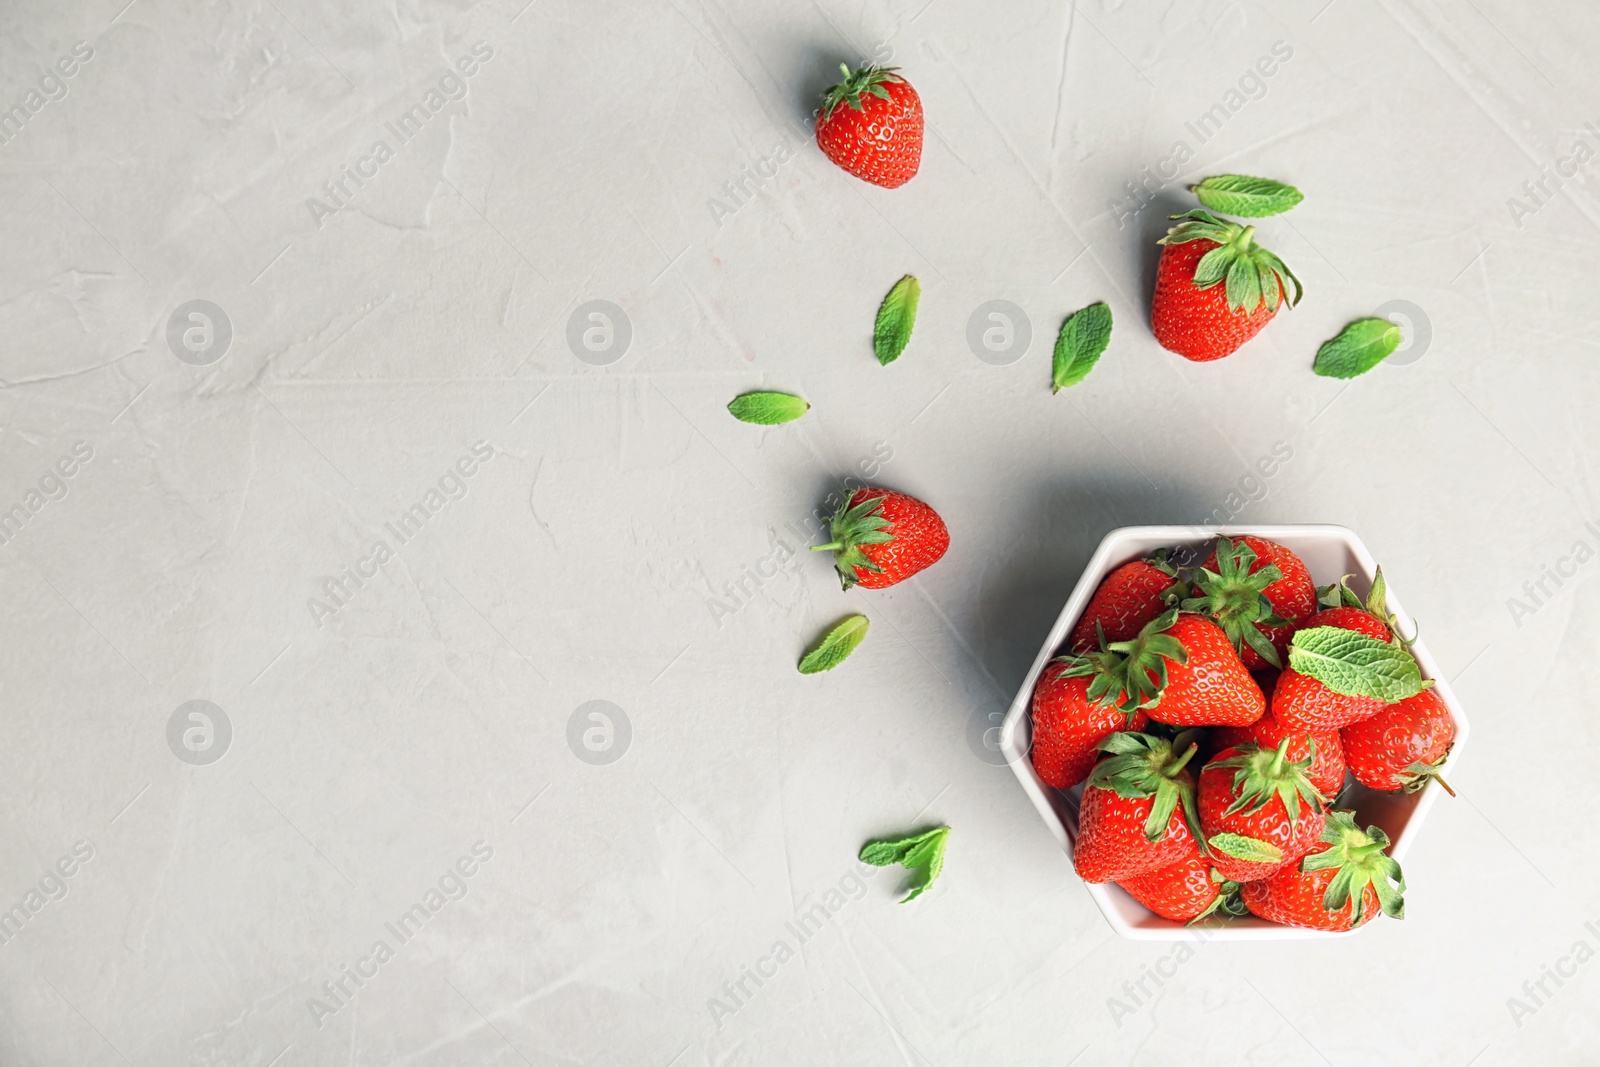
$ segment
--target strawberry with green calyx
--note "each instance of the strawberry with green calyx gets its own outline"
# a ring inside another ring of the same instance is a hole
[[[1114,733],[1102,741],[1098,747],[1108,754],[1089,775],[1079,808],[1079,831],[1074,846],[1074,867],[1086,882],[1097,883],[1122,879],[1171,864],[1198,851],[1194,777],[1186,767],[1198,748],[1192,741],[1186,744],[1146,734]]]
[[[1380,913],[1403,920],[1405,882],[1399,863],[1383,851],[1391,844],[1384,830],[1372,825],[1364,832],[1355,824],[1353,812],[1337,811],[1330,814],[1318,842],[1298,864],[1287,865],[1269,877],[1242,885],[1242,900],[1253,914],[1279,924],[1341,932],[1356,928]]]
[[[1222,537],[1212,555],[1194,576],[1197,594],[1182,601],[1183,609],[1203,613],[1221,625],[1247,668],[1282,667],[1281,655],[1293,633],[1293,623],[1316,610],[1316,588],[1303,562],[1288,549],[1259,538],[1245,537],[1235,541]]]
[[[895,69],[870,65],[851,70],[841,63],[844,80],[825,91],[823,104],[816,117],[816,141],[829,159],[854,176],[886,188],[896,188],[913,178],[919,169],[924,135],[923,109],[917,92]]]
[[[1303,292],[1300,283],[1279,257],[1254,243],[1254,227],[1225,221],[1199,208],[1171,218],[1177,223],[1159,243],[1163,245],[1152,309],[1153,332],[1163,347],[1193,361],[1210,361],[1228,356],[1256,335],[1277,313],[1281,304],[1295,305]],[[1292,284],[1294,297],[1287,295]]]
[[[1176,726],[1247,725],[1259,718],[1267,708],[1264,696],[1220,626],[1200,615],[1171,609],[1151,622],[1133,640],[1111,643],[1108,648],[1127,657],[1118,668],[1128,704],[1148,709],[1151,719]]]
[[[1308,733],[1287,728],[1269,711],[1255,723],[1243,728],[1224,727],[1212,732],[1212,739],[1217,749],[1239,746],[1246,742],[1253,742],[1263,748],[1274,749],[1288,739],[1287,757],[1293,761],[1310,759],[1307,776],[1313,787],[1326,798],[1336,797],[1343,789],[1347,770],[1340,732]]]
[[[1035,687],[1031,705],[1032,738],[1030,759],[1043,784],[1053,788],[1067,790],[1084,780],[1100,756],[1100,744],[1112,733],[1125,730],[1142,731],[1149,720],[1142,711],[1120,707],[1126,702],[1117,669],[1123,657],[1102,649],[1098,652],[1061,656],[1047,665]]]
[[[1069,647],[1074,652],[1087,652],[1100,647],[1100,632],[1107,641],[1125,641],[1136,637],[1142,628],[1166,610],[1185,591],[1176,569],[1167,559],[1164,548],[1149,558],[1131,561],[1113,570],[1097,588],[1071,633]]]
[[[886,588],[914,575],[939,560],[949,546],[949,533],[943,521],[931,507],[911,496],[887,490],[865,487],[857,490],[842,503],[830,523],[830,543],[810,547],[812,551],[833,551],[844,589],[857,585],[870,589]]]
[[[1388,706],[1375,716],[1347,726],[1340,732],[1351,770],[1358,781],[1376,790],[1417,792],[1434,779],[1453,796],[1455,792],[1439,773],[1454,743],[1455,727],[1448,709],[1435,690],[1426,689],[1409,698]]]
[[[1192,925],[1214,914],[1241,916],[1247,913],[1239,894],[1240,884],[1225,879],[1203,855],[1195,854],[1170,865],[1120,880],[1117,884],[1136,900],[1162,918]]]
[[[1325,609],[1301,623],[1290,642],[1288,667],[1281,673],[1274,691],[1271,711],[1287,728],[1315,733],[1337,730],[1378,714],[1387,705],[1404,700],[1434,684],[1422,678],[1415,658],[1381,618],[1365,609],[1345,606]]]
[[[1382,570],[1378,566],[1370,591],[1364,603],[1350,587],[1348,581],[1352,575],[1346,574],[1339,581],[1317,589],[1318,605],[1341,614],[1329,618],[1352,618],[1350,611],[1364,611],[1382,623],[1383,627],[1359,626],[1348,626],[1387,641],[1393,635],[1399,635],[1398,619],[1387,608],[1387,589]],[[1417,636],[1414,632],[1410,638],[1401,636],[1400,640],[1408,647],[1415,643]]]
[[[1213,863],[1225,878],[1242,883],[1268,876],[1287,863],[1299,858],[1315,843],[1324,826],[1325,799],[1307,778],[1315,752],[1300,761],[1288,757],[1290,738],[1284,738],[1274,750],[1248,742],[1236,748],[1225,749],[1204,766],[1199,776],[1198,801],[1202,829]]]

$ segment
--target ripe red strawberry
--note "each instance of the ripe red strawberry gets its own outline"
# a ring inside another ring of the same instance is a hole
[[[1403,918],[1405,881],[1398,862],[1383,853],[1390,843],[1384,831],[1373,825],[1364,833],[1357,827],[1352,812],[1331,812],[1318,842],[1300,862],[1289,864],[1265,879],[1246,883],[1240,888],[1244,904],[1257,916],[1280,924],[1332,931],[1354,930],[1380,912],[1395,918]]]
[[[1296,623],[1318,610],[1317,589],[1305,564],[1291,550],[1265,539],[1248,536],[1233,540],[1222,537],[1195,577],[1196,594],[1183,601],[1183,609],[1203,613],[1222,626],[1248,669],[1280,668]]]
[[[1454,796],[1454,792],[1439,774],[1454,741],[1455,729],[1448,709],[1434,690],[1426,689],[1407,699],[1388,706],[1376,716],[1347,726],[1341,732],[1351,770],[1358,781],[1376,790],[1417,792],[1432,778]]]
[[[1326,682],[1295,668],[1302,636],[1320,629],[1347,630],[1394,647],[1396,656],[1405,662],[1397,669],[1417,687],[1407,692],[1402,688],[1395,693],[1401,700],[1425,686],[1408,653],[1395,646],[1390,629],[1380,617],[1362,608],[1342,606],[1325,609],[1306,619],[1297,628],[1290,649],[1290,664],[1279,676],[1272,699],[1271,711],[1288,730],[1320,734],[1339,729],[1378,714],[1388,702],[1381,696],[1361,692],[1348,686],[1349,692],[1338,692]]]
[[[1265,699],[1258,685],[1242,663],[1221,627],[1200,615],[1172,610],[1147,625],[1136,638],[1107,647],[1128,657],[1121,667],[1130,701],[1149,710],[1151,720],[1178,726],[1247,725],[1257,720],[1266,710]]]
[[[1142,711],[1119,708],[1124,696],[1120,685],[1108,690],[1103,681],[1096,690],[1096,681],[1105,677],[1105,667],[1121,659],[1110,652],[1059,657],[1046,667],[1035,687],[1031,708],[1032,730],[1031,761],[1043,784],[1058,789],[1069,789],[1084,780],[1100,756],[1099,745],[1108,735],[1121,730],[1142,731],[1149,721]]]
[[[1106,642],[1125,641],[1137,636],[1141,629],[1169,607],[1168,596],[1180,592],[1175,569],[1166,563],[1164,551],[1152,558],[1129,562],[1112,571],[1097,588],[1070,635],[1070,650],[1076,653],[1089,652],[1099,648],[1102,631]]]
[[[1263,878],[1303,855],[1316,842],[1325,822],[1323,799],[1307,778],[1310,759],[1291,760],[1287,753],[1291,741],[1285,737],[1274,750],[1248,743],[1224,750],[1203,767],[1197,784],[1201,826],[1214,864],[1224,877],[1241,883]]]
[[[948,529],[935,511],[920,500],[889,490],[865,487],[857,490],[840,506],[830,523],[831,543],[811,547],[811,551],[835,551],[835,563],[845,589],[858,584],[867,589],[886,588],[910,577],[938,561],[949,547]]]
[[[896,188],[915,176],[919,168],[924,134],[923,110],[919,97],[911,85],[892,68],[865,65],[852,73],[847,65],[841,65],[845,81],[828,89],[816,123],[816,142],[828,158],[854,176],[886,188]]]
[[[1239,885],[1223,878],[1206,858],[1196,854],[1169,865],[1121,880],[1117,884],[1152,912],[1171,921],[1192,923],[1218,911],[1231,915],[1246,914],[1239,896]]]
[[[1333,731],[1313,734],[1287,729],[1270,711],[1255,723],[1243,728],[1226,727],[1211,732],[1217,749],[1239,746],[1246,742],[1253,742],[1263,748],[1275,749],[1285,740],[1289,741],[1287,756],[1292,762],[1312,757],[1307,776],[1313,786],[1326,798],[1331,799],[1337,796],[1343,788],[1346,772],[1346,761],[1339,732]]]
[[[1276,315],[1281,303],[1296,304],[1303,292],[1299,282],[1278,256],[1253,243],[1254,228],[1223,220],[1199,208],[1171,218],[1178,222],[1164,238],[1152,308],[1152,324],[1155,337],[1162,346],[1192,361],[1209,361],[1228,356],[1252,338]],[[1294,286],[1294,298],[1287,297],[1289,282]]]
[[[1197,750],[1191,742],[1180,755],[1169,740],[1144,733],[1111,733],[1099,747],[1108,754],[1090,773],[1079,808],[1079,830],[1074,846],[1074,867],[1086,882],[1103,882],[1124,879],[1200,853],[1192,827],[1199,825],[1195,810],[1195,785],[1192,773],[1184,768]]]

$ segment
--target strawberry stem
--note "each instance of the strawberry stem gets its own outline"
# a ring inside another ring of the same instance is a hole
[[[836,550],[844,546],[838,541],[826,544],[809,546],[811,551],[829,551]]]

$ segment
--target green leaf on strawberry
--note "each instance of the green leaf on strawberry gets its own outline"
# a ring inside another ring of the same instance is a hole
[[[950,832],[948,825],[902,837],[882,839],[865,843],[857,857],[863,862],[876,866],[902,865],[913,873],[902,888],[909,891],[899,903],[907,903],[923,893],[937,878],[942,871],[947,840]]]
[[[803,674],[813,674],[831,670],[849,657],[865,638],[870,624],[868,619],[861,615],[852,615],[835,626],[801,659],[797,669]]]
[[[793,395],[776,392],[751,392],[737,397],[726,406],[735,418],[745,422],[761,425],[778,425],[798,419],[809,410],[809,403]]]
[[[920,284],[914,276],[908,274],[895,283],[882,302],[875,321],[874,347],[876,356],[881,365],[886,366],[898,358],[906,347],[913,328],[920,296]]]
[[[1053,354],[1052,393],[1082,381],[1093,368],[1108,346],[1112,329],[1112,314],[1105,302],[1096,302],[1067,317],[1060,329]]]
[[[1275,863],[1284,859],[1283,851],[1275,845],[1248,836],[1230,833],[1216,833],[1208,839],[1207,844],[1216,851],[1228,856],[1249,862],[1260,863]]]
[[[1375,698],[1387,704],[1398,703],[1431,686],[1433,682],[1422,679],[1417,662],[1404,647],[1340,627],[1319,626],[1297,631],[1290,644],[1289,667],[1314,679],[1339,695]]]
[[[1398,349],[1403,337],[1400,327],[1384,318],[1367,318],[1349,324],[1338,335],[1321,346],[1314,361],[1314,371],[1317,375],[1341,379],[1353,378],[1369,371]]]
[[[1221,175],[1207,178],[1191,188],[1203,206],[1211,210],[1242,217],[1264,217],[1282,213],[1294,207],[1304,199],[1303,195],[1296,187],[1268,179],[1239,175]]]

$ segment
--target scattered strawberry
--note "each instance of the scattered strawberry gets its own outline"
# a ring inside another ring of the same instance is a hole
[[[1237,747],[1246,742],[1253,742],[1263,748],[1276,749],[1283,741],[1288,740],[1287,758],[1297,762],[1313,756],[1306,774],[1313,787],[1326,798],[1334,798],[1342,791],[1346,774],[1346,761],[1339,731],[1331,731],[1311,734],[1287,729],[1270,711],[1255,723],[1243,728],[1222,728],[1211,732],[1217,748]]]
[[[811,547],[812,551],[835,551],[835,563],[845,590],[856,584],[869,589],[886,588],[910,577],[938,561],[949,547],[949,533],[943,521],[933,509],[919,500],[897,492],[863,486],[845,500],[830,522],[831,543]]]
[[[1105,680],[1121,659],[1116,654],[1103,652],[1060,657],[1047,666],[1035,688],[1031,704],[1032,740],[1030,759],[1043,784],[1056,789],[1068,789],[1085,780],[1100,754],[1099,745],[1109,734],[1123,730],[1143,731],[1148,721],[1143,711],[1122,709],[1126,697],[1119,683],[1109,688]]]
[[[1395,918],[1404,918],[1404,878],[1398,862],[1383,853],[1390,843],[1386,833],[1374,825],[1364,832],[1359,829],[1351,812],[1337,811],[1329,815],[1319,841],[1299,863],[1288,864],[1265,879],[1245,883],[1240,890],[1245,905],[1259,917],[1282,924],[1331,931],[1353,930],[1380,912]]]
[[[1182,601],[1183,609],[1208,615],[1222,627],[1248,669],[1280,668],[1296,623],[1318,610],[1317,589],[1305,564],[1291,550],[1265,539],[1247,536],[1235,540],[1222,537],[1195,577],[1196,595]]]
[[[1376,790],[1416,792],[1433,779],[1454,796],[1454,792],[1439,774],[1454,741],[1455,729],[1450,713],[1434,690],[1428,689],[1398,703],[1390,705],[1371,718],[1346,726],[1341,732],[1350,769],[1358,781]]]
[[[1101,646],[1101,633],[1107,643],[1133,639],[1144,626],[1164,612],[1169,606],[1169,597],[1180,591],[1176,571],[1166,560],[1163,551],[1152,558],[1126,563],[1111,572],[1097,588],[1070,635],[1070,647],[1073,652],[1089,652]]]
[[[1224,877],[1241,883],[1263,878],[1300,857],[1316,842],[1325,822],[1323,798],[1306,776],[1312,759],[1292,760],[1287,755],[1291,739],[1283,739],[1275,750],[1248,743],[1224,750],[1203,767],[1197,784],[1201,826],[1215,866]]]
[[[1218,911],[1231,915],[1246,914],[1239,896],[1239,884],[1224,879],[1206,858],[1196,854],[1169,865],[1121,880],[1117,884],[1152,912],[1171,921],[1193,923]]]
[[[1171,610],[1147,625],[1134,640],[1113,643],[1108,648],[1127,657],[1121,668],[1130,700],[1149,710],[1151,720],[1177,726],[1248,725],[1260,717],[1266,709],[1265,698],[1222,629],[1215,622],[1196,614]]]
[[[896,188],[914,177],[919,169],[924,133],[923,109],[919,97],[911,85],[892,68],[864,65],[853,72],[841,63],[845,81],[827,90],[816,123],[816,142],[828,158],[854,176],[886,188]]]
[[[1103,882],[1124,879],[1200,853],[1193,827],[1198,826],[1195,808],[1195,781],[1185,766],[1197,750],[1189,743],[1180,756],[1168,739],[1146,734],[1119,732],[1104,738],[1099,747],[1108,754],[1090,773],[1079,808],[1079,831],[1074,847],[1074,867],[1085,882]]]
[[[1155,337],[1163,347],[1195,362],[1225,358],[1255,336],[1277,313],[1281,304],[1295,305],[1303,292],[1299,282],[1278,256],[1253,243],[1255,228],[1223,220],[1200,208],[1172,217],[1177,223],[1159,243],[1163,245],[1151,315]],[[1291,282],[1296,293],[1291,300],[1286,293]]]

